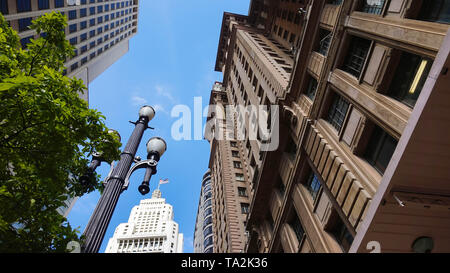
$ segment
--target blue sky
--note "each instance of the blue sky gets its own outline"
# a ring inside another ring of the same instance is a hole
[[[171,182],[160,186],[163,196],[174,208],[175,221],[180,225],[180,230],[184,235],[184,252],[193,252],[193,236],[202,176],[208,168],[209,152],[209,143],[205,140],[194,140],[194,126],[191,130],[191,140],[174,140],[171,135],[171,127],[180,117],[171,117],[171,111],[174,106],[180,104],[188,106],[192,112],[191,120],[193,121],[194,97],[202,97],[202,109],[207,105],[213,82],[222,80],[222,74],[214,71],[214,69],[223,11],[248,14],[249,0],[144,0],[139,3],[138,34],[131,39],[129,52],[121,58],[90,84],[89,91],[90,107],[99,110],[106,118],[106,125],[110,128],[118,130],[122,137],[123,149],[134,127],[129,121],[137,121],[139,107],[145,104],[152,105],[156,110],[156,116],[149,124],[156,130],[146,130],[136,155],[146,158],[145,143],[153,136],[160,136],[166,140],[168,148],[159,163],[157,172],[150,182],[151,191],[156,188],[160,178],[168,178]],[[138,170],[133,174],[128,190],[122,193],[99,251],[103,253],[118,224],[128,221],[129,214],[133,206],[138,205],[141,199],[150,198],[150,194],[142,196],[136,188],[141,184],[145,170]],[[77,201],[68,217],[69,223],[82,233],[100,197],[98,191],[83,196]],[[103,163],[97,170],[104,180],[109,171],[109,165]]]

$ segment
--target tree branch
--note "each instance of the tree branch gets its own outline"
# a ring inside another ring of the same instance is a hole
[[[46,45],[48,41],[46,38],[44,43],[40,49],[38,51],[33,57],[30,64],[30,70],[28,74],[28,76],[30,76],[32,72],[35,60],[40,54],[40,52],[41,52],[43,48],[45,48]]]
[[[27,126],[18,131],[12,135],[7,137],[8,138],[4,138],[0,143],[5,143],[9,142],[9,141],[17,136],[21,133],[33,127],[41,125],[46,123],[48,121],[43,121],[45,122],[41,122],[34,124],[29,125],[31,126]]]

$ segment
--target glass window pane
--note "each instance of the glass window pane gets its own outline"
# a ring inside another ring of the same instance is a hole
[[[17,12],[26,12],[31,11],[31,0],[17,0]]]
[[[385,0],[362,0],[363,2],[363,4],[362,11],[368,13],[377,14],[381,14],[385,3]]]
[[[371,42],[372,41],[357,37],[352,37],[350,44],[348,53],[343,66],[343,70],[351,74],[356,77],[359,77],[363,68],[363,66],[370,48]]]
[[[401,52],[400,60],[396,70],[387,95],[413,108],[420,94],[428,75],[432,65],[432,61],[417,55],[405,52]]]
[[[423,2],[420,13],[417,19],[421,20],[434,22],[445,23],[450,23],[450,1],[446,0],[428,0]]]
[[[349,105],[349,104],[344,98],[339,95],[335,93],[334,98],[329,111],[328,114],[327,121],[330,122],[333,127],[339,132],[343,124]]]

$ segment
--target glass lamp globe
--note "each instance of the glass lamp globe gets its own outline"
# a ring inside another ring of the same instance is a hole
[[[142,106],[139,111],[139,117],[147,117],[149,122],[151,120],[152,120],[155,115],[155,111],[153,107],[146,105],[144,106]]]
[[[156,152],[161,157],[166,150],[167,148],[166,142],[161,138],[159,137],[152,137],[147,143],[147,153],[154,153]]]
[[[118,139],[120,143],[121,141],[121,137],[118,131],[117,131],[113,129],[108,129],[108,133],[111,134],[116,134],[114,135],[118,136]]]

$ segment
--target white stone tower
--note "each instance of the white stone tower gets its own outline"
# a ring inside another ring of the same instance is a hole
[[[172,206],[166,203],[165,199],[161,197],[161,191],[157,188],[153,193],[151,199],[147,199],[141,200],[139,205],[134,207],[131,212],[128,223],[122,223],[117,227],[113,236],[109,241],[105,251],[107,253],[182,253],[183,249],[183,234],[179,233],[179,227],[177,223],[173,221],[174,215]]]

